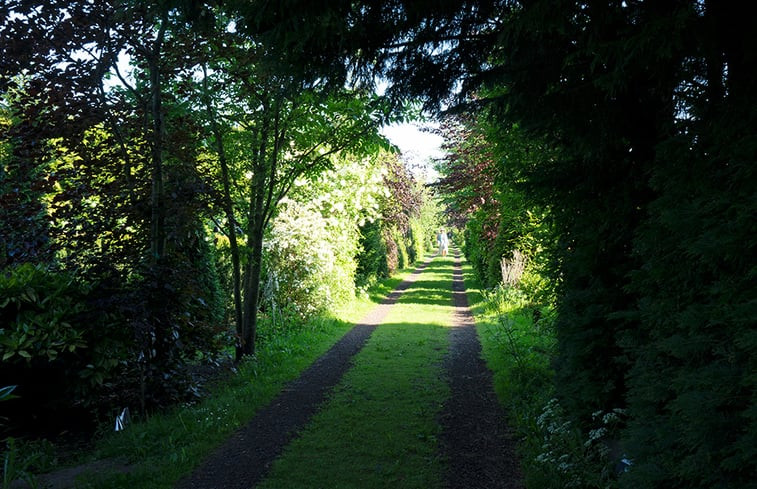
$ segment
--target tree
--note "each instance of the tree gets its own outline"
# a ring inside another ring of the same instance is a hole
[[[75,271],[79,280],[93,281],[100,308],[117,317],[117,321],[132,334],[126,378],[142,378],[140,398],[160,402],[180,395],[165,379],[166,372],[176,373],[169,378],[180,384],[183,369],[177,368],[198,350],[211,349],[218,304],[216,286],[201,219],[206,191],[195,169],[201,148],[198,125],[192,120],[180,85],[192,74],[185,54],[198,38],[187,26],[182,12],[169,4],[88,2],[11,2],[2,29],[11,51],[3,61],[1,75],[4,86],[16,86],[11,108],[16,119],[11,146],[26,149],[25,163],[44,176],[41,199],[49,229],[50,263],[54,269]],[[123,73],[118,57],[130,56],[132,73]]]
[[[380,100],[359,92],[332,88],[318,81],[271,69],[268,48],[243,34],[225,29],[210,46],[213,75],[207,75],[203,83],[203,96],[221,172],[221,204],[226,220],[225,234],[230,239],[233,264],[233,282],[238,341],[237,358],[254,353],[260,292],[264,234],[281,200],[287,195],[298,178],[314,176],[332,165],[331,155],[345,151],[358,155],[371,151],[384,143],[377,132],[378,124],[384,117]],[[238,225],[242,228],[246,241],[244,248],[237,246]],[[230,97],[238,102],[232,107],[224,106],[221,112],[222,97]]]
[[[631,417],[624,439],[635,465],[622,479],[624,487],[739,487],[751,484],[748,474],[754,472],[754,416],[753,341],[745,326],[755,322],[754,285],[742,282],[754,272],[752,225],[755,147],[754,78],[751,68],[757,54],[753,40],[754,18],[750,9],[722,2],[685,0],[672,2],[452,1],[431,9],[423,2],[358,3],[342,1],[318,10],[294,1],[286,12],[264,7],[248,17],[285,50],[317,60],[309,68],[339,69],[348,53],[359,53],[350,73],[369,73],[374,65],[392,80],[391,94],[425,96],[428,106],[436,107],[451,96],[473,107],[488,106],[494,137],[504,139],[515,123],[525,136],[545,143],[549,153],[525,175],[529,201],[550,209],[558,239],[553,260],[555,278],[559,278],[557,327],[559,348],[556,386],[570,414],[588,428],[592,412],[627,406]],[[300,29],[301,36],[286,36],[303,16],[311,27],[323,21],[330,27],[321,32]],[[488,89],[485,100],[467,97]]]
[[[524,255],[533,266],[547,264],[554,236],[548,224],[549,214],[548,208],[529,198],[528,174],[540,161],[554,156],[541,141],[526,136],[516,123],[505,129],[489,122],[490,113],[485,106],[478,114],[465,113],[447,116],[440,130],[445,137],[446,156],[438,164],[441,178],[434,186],[446,206],[447,220],[465,231],[465,253],[483,285],[491,288],[502,281],[501,259],[512,257],[516,251]]]

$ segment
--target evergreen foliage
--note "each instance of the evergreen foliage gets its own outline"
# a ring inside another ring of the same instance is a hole
[[[395,20],[391,28],[376,31],[373,46],[381,53],[395,93],[424,95],[430,106],[438,106],[456,86],[458,100],[489,119],[485,137],[492,146],[504,141],[512,148],[511,133],[515,126],[537,156],[514,172],[506,154],[495,157],[491,182],[498,189],[522,191],[526,211],[546,210],[553,245],[548,266],[556,286],[558,348],[555,383],[565,412],[587,433],[594,412],[627,408],[628,419],[619,444],[633,464],[620,478],[622,487],[749,487],[754,471],[755,404],[753,327],[755,323],[754,248],[755,131],[754,18],[750,8],[723,2],[665,2],[451,2],[435,13],[417,14],[421,6],[404,3],[369,10]],[[467,236],[469,257],[482,276],[491,280],[492,262],[506,247],[495,249],[496,238],[484,247],[478,238],[492,232],[506,241],[496,223],[497,206],[478,217],[470,212]],[[498,177],[504,171],[517,186],[509,189]],[[452,194],[464,201],[464,193],[454,188]],[[510,202],[498,202],[508,209],[519,209]],[[486,195],[485,185],[470,186]]]

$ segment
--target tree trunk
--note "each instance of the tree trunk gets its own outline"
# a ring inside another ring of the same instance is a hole
[[[244,355],[255,355],[255,347],[260,289],[260,279],[262,268],[262,254],[263,230],[261,227],[259,232],[255,231],[250,237],[252,252],[249,264],[245,289],[243,332],[241,347],[237,352],[237,359]]]
[[[151,111],[153,120],[151,161],[152,165],[151,174],[152,185],[151,196],[151,259],[155,264],[163,257],[165,250],[165,207],[163,161],[162,157],[163,149],[163,136],[164,128],[162,110],[162,101],[160,73],[160,55],[167,25],[167,16],[165,13],[161,20],[161,25],[153,46],[148,56],[148,67],[150,74],[151,104]]]
[[[222,174],[223,196],[223,208],[228,224],[227,236],[229,240],[232,264],[232,285],[234,301],[235,321],[235,326],[237,334],[237,359],[240,355],[239,349],[243,336],[243,320],[241,269],[239,250],[236,234],[237,225],[234,213],[233,202],[231,196],[229,170],[221,132],[214,112],[213,112],[207,84],[207,73],[206,68],[203,64],[203,96],[207,112],[215,142]]]
[[[217,131],[215,136],[218,142],[219,152],[219,158],[221,165],[223,182],[224,200],[224,210],[228,224],[228,235],[231,253],[232,269],[232,285],[233,291],[236,329],[239,343],[243,335],[243,320],[241,268],[239,249],[236,234],[236,222],[233,209],[233,205],[230,194],[230,187],[228,166],[223,149],[223,145],[220,139],[220,131]]]
[[[272,169],[267,166],[266,155],[266,141],[268,132],[264,130],[261,134],[261,145],[257,155],[251,190],[252,195],[248,229],[248,241],[251,253],[245,278],[244,315],[241,347],[237,351],[237,359],[244,355],[254,355],[255,349],[258,307],[260,288],[260,279],[262,268],[262,250],[266,216],[265,198],[267,194],[268,184],[272,178],[269,174]]]
[[[244,355],[253,355],[255,351],[258,307],[260,290],[260,279],[262,268],[262,250],[264,229],[262,208],[263,200],[263,188],[256,186],[255,211],[248,238],[251,250],[250,259],[248,263],[245,278],[244,316],[242,326],[241,344],[237,350],[237,361]]]

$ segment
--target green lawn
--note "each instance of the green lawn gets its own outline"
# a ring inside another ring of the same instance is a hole
[[[451,318],[451,282],[452,260],[437,258],[399,300],[383,325],[378,328],[355,359],[355,364],[336,388],[334,394],[310,424],[275,463],[271,474],[259,487],[267,489],[282,488],[383,488],[387,487],[426,488],[443,486],[444,461],[440,459],[437,439],[440,429],[437,421],[440,410],[449,393],[443,378],[442,361],[447,349],[447,326]]]

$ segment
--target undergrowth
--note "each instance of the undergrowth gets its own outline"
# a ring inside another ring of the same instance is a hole
[[[594,413],[595,428],[585,434],[569,419],[556,396],[554,388],[554,374],[551,364],[556,345],[554,326],[555,313],[551,306],[534,300],[535,295],[514,287],[500,286],[488,291],[481,291],[469,264],[464,267],[466,287],[482,344],[483,355],[494,375],[495,391],[508,412],[510,423],[517,433],[519,454],[527,488],[532,489],[611,489],[617,487],[616,478],[618,470],[622,470],[614,440],[624,415],[620,410]]]

